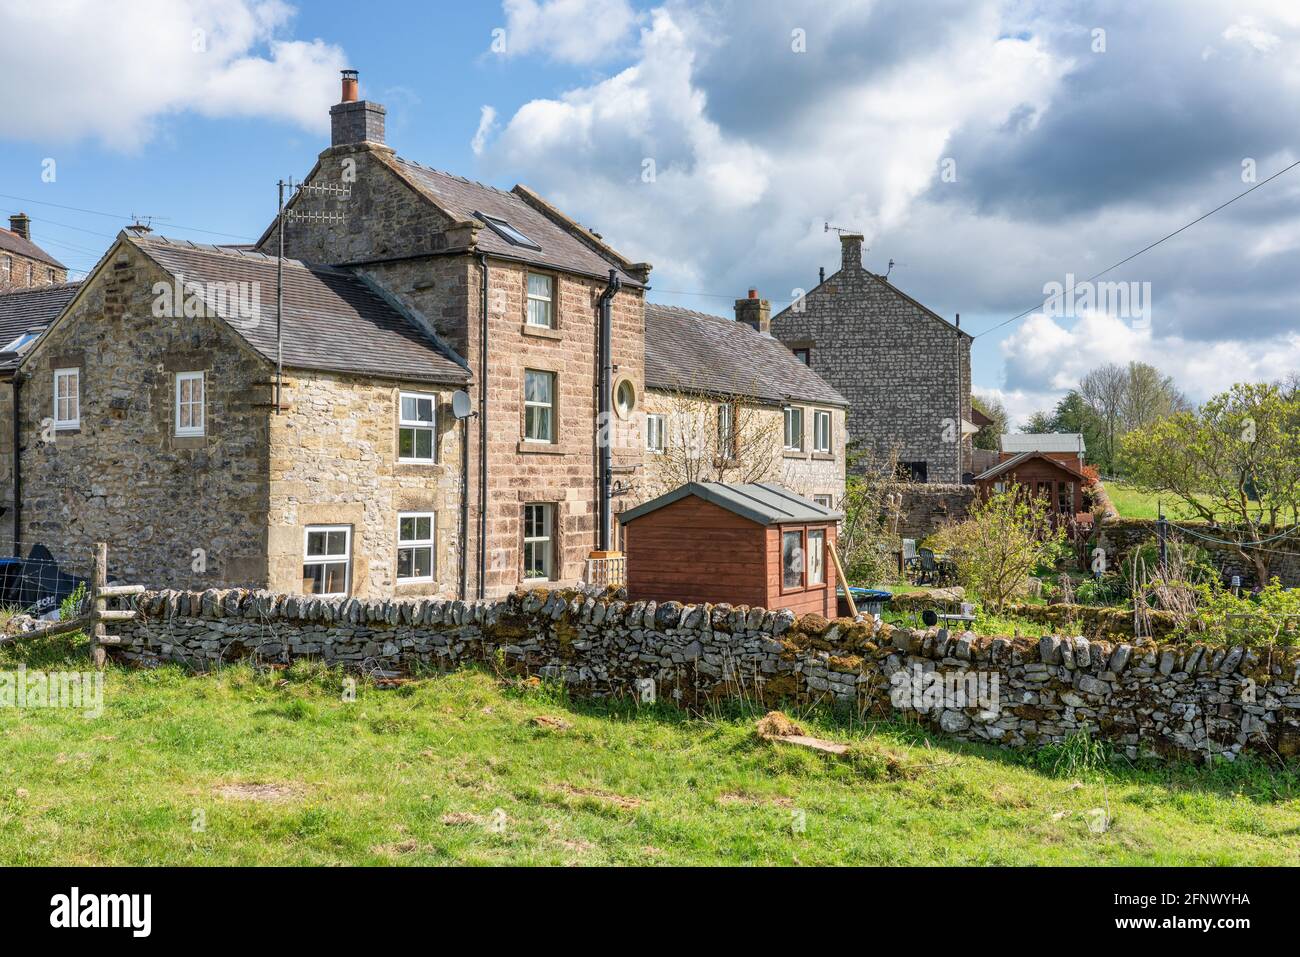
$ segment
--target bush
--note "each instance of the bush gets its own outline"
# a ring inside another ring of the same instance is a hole
[[[1232,643],[1294,645],[1300,642],[1300,590],[1283,588],[1278,579],[1274,579],[1256,595],[1236,595],[1216,580],[1198,585],[1199,605],[1195,616],[1184,630],[1186,637],[1201,637],[1205,635]]]

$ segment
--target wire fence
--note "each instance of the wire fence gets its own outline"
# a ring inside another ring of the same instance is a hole
[[[77,593],[86,594],[93,570],[90,555],[58,559],[45,544],[16,542],[11,557],[0,557],[0,611],[43,617],[59,609],[64,601]],[[71,609],[73,615],[80,614],[83,609]]]

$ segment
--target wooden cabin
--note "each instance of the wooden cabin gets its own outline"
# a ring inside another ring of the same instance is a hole
[[[978,493],[985,496],[1003,491],[1018,483],[1036,496],[1048,499],[1051,514],[1069,519],[1083,512],[1083,488],[1089,479],[1071,463],[1060,459],[1049,453],[1034,450],[1021,453],[1001,462],[974,478]]]
[[[690,483],[620,514],[627,565],[627,587],[630,600],[730,603],[835,617],[837,578],[830,550],[841,514],[773,484]]]

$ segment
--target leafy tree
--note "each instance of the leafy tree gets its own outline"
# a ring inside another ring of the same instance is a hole
[[[880,456],[869,450],[851,450],[845,496],[840,508],[844,515],[837,540],[848,577],[853,582],[877,584],[893,581],[898,575],[896,553],[901,547],[899,529],[904,513],[907,493],[915,484],[898,466],[898,451],[896,447],[888,455]]]
[[[1042,434],[1056,431],[1052,415],[1047,412],[1039,411],[1032,414],[1022,427],[1021,432],[1031,434]]]
[[[972,406],[993,421],[990,425],[983,426],[973,437],[973,448],[998,451],[1000,436],[1009,431],[1009,415],[1003,403],[997,398],[993,396],[984,397],[972,394],[971,400]]]
[[[937,541],[955,560],[959,580],[982,600],[987,609],[998,615],[1012,597],[1021,591],[1031,573],[1040,566],[1054,563],[1061,553],[1064,544],[1065,530],[1051,521],[1049,502],[1019,485],[978,500],[972,505],[966,521],[944,527],[937,534]]]
[[[1208,401],[1199,411],[1183,410],[1130,433],[1123,442],[1123,464],[1131,479],[1139,488],[1174,495],[1186,511],[1210,522],[1228,520],[1213,533],[1232,542],[1239,557],[1255,569],[1259,582],[1268,582],[1272,550],[1278,548],[1275,532],[1300,519],[1300,395],[1286,392],[1276,384],[1240,384]]]

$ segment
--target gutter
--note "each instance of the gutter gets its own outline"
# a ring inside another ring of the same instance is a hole
[[[609,433],[611,408],[612,365],[611,326],[612,300],[622,286],[615,269],[610,269],[608,283],[598,302],[600,313],[598,352],[600,366],[598,388],[598,413],[595,425],[595,438],[599,450],[600,518],[599,550],[606,553],[611,549],[612,529],[612,483],[611,450],[612,438]]]

